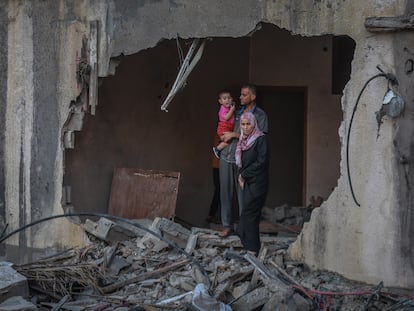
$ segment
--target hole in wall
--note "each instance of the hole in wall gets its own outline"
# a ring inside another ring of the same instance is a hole
[[[335,47],[336,40],[354,41],[348,37],[339,38],[329,35],[310,37],[295,36],[270,24],[263,24],[261,28],[249,37],[234,38],[220,37],[213,38],[207,45],[202,58],[188,79],[186,87],[174,99],[167,114],[159,109],[178,71],[179,62],[175,40],[164,40],[154,47],[123,58],[114,76],[104,78],[99,89],[98,107],[95,116],[86,115],[82,131],[76,132],[75,147],[65,151],[65,169],[64,186],[70,186],[71,203],[76,211],[107,212],[114,167],[124,167],[181,172],[176,213],[178,217],[194,225],[202,225],[208,213],[213,193],[212,160],[211,148],[213,144],[218,111],[217,92],[224,88],[230,89],[234,98],[238,98],[241,85],[246,82],[257,84],[259,93],[258,103],[267,112],[269,119],[269,137],[271,144],[270,188],[266,206],[276,206],[287,203],[292,206],[306,206],[312,196],[326,199],[335,187],[339,176],[340,148],[338,130],[342,117],[340,98],[343,88],[349,79],[350,71],[343,71],[338,63],[350,68],[354,48],[351,44]],[[185,50],[191,40],[180,40]]]

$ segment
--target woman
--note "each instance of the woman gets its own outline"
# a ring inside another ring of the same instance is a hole
[[[265,202],[268,188],[268,165],[269,159],[267,138],[265,134],[259,130],[255,117],[251,112],[245,112],[240,118],[240,125],[241,133],[236,150],[236,163],[239,168],[238,182],[242,190],[243,208],[237,230],[239,236],[245,249],[249,251],[253,252],[257,255],[260,249],[259,225],[261,214],[261,210]]]

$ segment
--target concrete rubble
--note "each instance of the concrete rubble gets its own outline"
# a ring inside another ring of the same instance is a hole
[[[223,239],[219,238],[216,231],[202,228],[186,228],[168,219],[157,218],[153,221],[141,220],[136,222],[140,228],[102,218],[95,222],[89,219],[83,225],[90,241],[86,247],[69,249],[52,256],[46,257],[30,263],[10,266],[4,263],[0,268],[7,268],[9,272],[0,271],[0,285],[6,274],[14,273],[17,286],[23,279],[28,281],[30,292],[22,286],[19,293],[7,286],[0,295],[11,293],[14,297],[0,301],[0,310],[123,310],[210,310],[224,311],[235,310],[407,310],[414,307],[414,297],[398,295],[380,284],[376,287],[349,281],[333,273],[309,270],[304,263],[290,260],[287,255],[287,249],[295,238],[289,235],[261,235],[262,247],[257,257],[243,251],[237,235]]]
[[[280,206],[274,207],[269,207],[265,206],[262,211],[262,219],[268,221],[272,223],[287,225],[292,225],[303,226],[304,222],[309,221],[312,211],[312,207],[307,207],[305,208],[301,206],[290,206],[285,204]]]
[[[29,293],[28,283],[26,277],[17,272],[12,268],[12,264],[7,262],[0,262],[0,302],[1,302],[13,296],[18,295],[22,296],[27,297]]]

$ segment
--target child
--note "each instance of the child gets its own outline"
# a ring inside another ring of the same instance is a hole
[[[230,91],[224,90],[219,92],[218,97],[218,101],[221,106],[218,114],[219,118],[217,129],[217,133],[220,138],[225,132],[232,132],[234,127],[234,122],[235,118],[234,117],[235,105],[231,96]],[[221,151],[229,144],[221,141],[216,147],[213,147],[213,152],[216,157],[220,158]]]

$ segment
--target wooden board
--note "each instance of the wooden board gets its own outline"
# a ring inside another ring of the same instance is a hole
[[[173,172],[146,170],[131,168],[116,168],[114,171],[109,206],[109,214],[131,219],[140,219],[144,218],[153,219],[157,217],[173,218],[175,214],[176,204],[180,174],[179,172]]]

